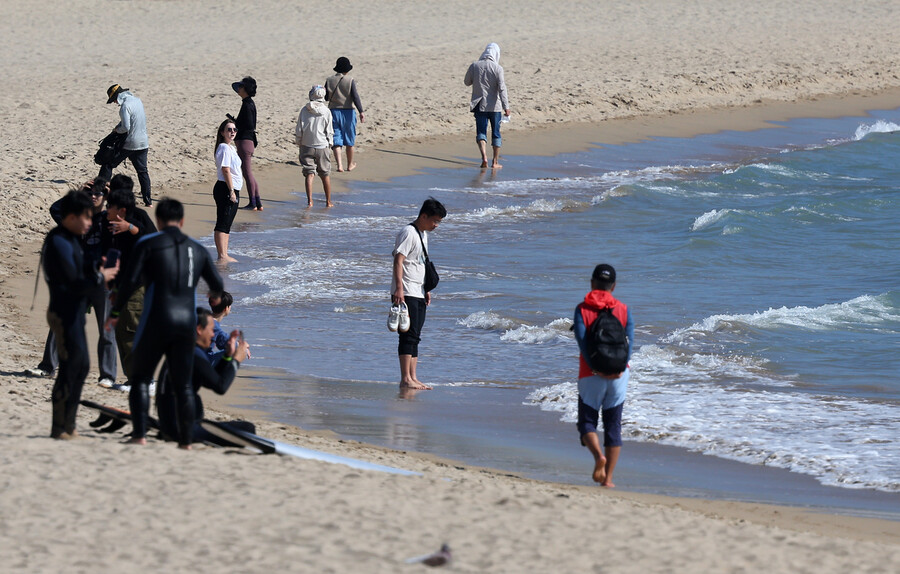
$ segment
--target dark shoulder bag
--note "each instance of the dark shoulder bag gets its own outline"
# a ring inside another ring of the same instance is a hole
[[[435,267],[428,255],[421,232],[412,222],[411,224],[418,234],[422,243],[423,251],[425,258],[425,276],[423,290],[427,293],[435,289],[438,284],[440,279]]]

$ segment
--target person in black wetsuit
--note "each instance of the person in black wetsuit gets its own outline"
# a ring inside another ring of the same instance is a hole
[[[107,387],[114,385],[117,374],[115,334],[102,328],[109,314],[109,292],[105,284],[100,284],[88,294],[88,306],[94,310],[99,332],[97,351],[97,364],[99,372],[99,385]],[[92,225],[90,229],[81,239],[85,259],[91,262],[95,268],[108,248],[104,241],[108,233],[105,225],[106,213],[104,209],[109,183],[100,177],[82,184],[82,189],[92,196],[93,212]],[[50,331],[47,338],[42,359],[36,369],[28,369],[25,373],[35,376],[49,376],[56,370],[58,362],[57,347],[54,334]],[[51,217],[57,225],[61,222],[60,208],[62,197],[49,208]]]
[[[239,331],[233,330],[226,343],[223,356],[214,363],[212,358],[207,352],[214,335],[214,323],[211,312],[199,306],[196,310],[197,317],[196,330],[197,339],[193,350],[194,356],[192,375],[192,390],[195,402],[195,419],[193,437],[195,441],[209,442],[223,446],[235,446],[205,431],[199,424],[204,415],[203,404],[199,392],[201,388],[208,388],[220,395],[224,395],[233,383],[240,365],[248,356],[249,344],[239,338]],[[178,435],[177,401],[166,364],[160,374],[160,383],[156,401],[159,422],[161,432],[166,439],[175,440]],[[254,424],[244,421],[229,421],[229,425],[255,434]]]
[[[89,293],[116,276],[119,264],[111,268],[96,268],[105,262],[105,256],[98,262],[85,258],[80,238],[92,228],[92,197],[83,190],[72,190],[62,200],[59,206],[60,224],[48,233],[42,248],[42,264],[50,294],[47,319],[56,341],[59,363],[57,376],[52,392],[52,417],[51,438],[70,439],[76,436],[76,415],[84,382],[90,366],[85,329],[85,316]]]
[[[114,327],[132,292],[143,283],[146,289],[143,311],[133,347],[132,383],[129,398],[134,428],[130,443],[146,444],[147,420],[149,405],[149,384],[160,360],[164,354],[170,368],[172,382],[178,401],[179,447],[190,449],[195,415],[194,393],[190,391],[196,333],[195,293],[200,277],[206,281],[213,299],[223,290],[224,285],[206,249],[181,231],[184,221],[184,207],[176,200],[167,198],[158,202],[155,215],[160,232],[144,237],[137,243],[120,281],[115,303],[107,327]]]

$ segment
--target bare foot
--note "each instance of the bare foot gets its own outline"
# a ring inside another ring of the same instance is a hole
[[[261,209],[257,207],[253,207],[252,210],[253,211],[258,211]]]
[[[592,476],[593,480],[598,483],[605,486],[606,478],[606,467],[607,459],[601,455],[595,462],[595,467]]]
[[[185,445],[179,444],[178,447],[179,449],[184,450],[192,450],[192,446],[191,444],[187,444]]]
[[[342,172],[344,171],[343,167],[339,165],[336,170],[338,172]]]
[[[417,390],[430,390],[433,388],[419,381],[413,380],[409,381],[401,381],[400,386],[402,388],[407,388]]]
[[[124,444],[138,445],[146,445],[147,443],[146,438],[141,437],[143,438],[132,438],[125,442]]]
[[[486,168],[488,167],[488,163],[486,159],[484,160],[483,160],[480,166],[482,168]]]
[[[497,162],[494,162],[491,167],[494,170],[503,168],[502,167],[502,165]]]
[[[217,262],[222,264],[229,263],[233,263],[237,262],[237,260],[227,255],[223,255],[225,256],[220,256],[217,260]]]
[[[307,207],[308,209],[313,207],[313,202],[309,201],[311,202],[308,202]]]
[[[354,162],[348,166],[347,171],[353,171],[357,166],[358,165]]]
[[[77,432],[77,430],[74,430],[70,432],[63,432],[56,435],[51,435],[51,438],[58,440],[65,440],[65,441],[78,439],[80,436]]]
[[[327,204],[326,202],[326,207],[334,207],[334,204],[332,202],[328,202]]]
[[[615,488],[615,484],[614,484],[610,481],[606,480],[601,483],[601,486],[608,488]]]
[[[263,211],[263,205],[262,207],[261,205],[257,207],[258,211]]]

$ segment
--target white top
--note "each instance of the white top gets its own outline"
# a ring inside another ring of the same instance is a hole
[[[425,244],[424,251],[416,229],[411,225],[406,225],[397,236],[392,254],[395,256],[399,253],[405,256],[402,269],[402,281],[405,296],[421,298],[426,298],[423,287],[425,278],[425,259],[424,252],[428,247],[427,232],[422,232],[422,237]],[[395,280],[392,272],[391,294],[395,292],[396,288]]]
[[[242,164],[241,160],[234,147],[223,142],[219,144],[215,155],[217,170],[217,180],[225,182],[221,167],[228,167],[230,172],[233,187],[234,191],[242,189],[243,179],[241,168]]]

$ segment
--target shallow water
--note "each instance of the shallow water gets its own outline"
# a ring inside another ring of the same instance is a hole
[[[301,202],[270,216],[279,229],[234,233],[231,250],[242,262],[229,268],[228,284],[237,301],[229,324],[240,324],[254,344],[254,365],[283,368],[297,375],[297,383],[272,382],[274,397],[259,401],[275,418],[307,428],[328,428],[346,436],[391,447],[429,452],[548,479],[586,483],[585,458],[574,431],[578,352],[569,328],[574,307],[584,296],[595,263],[613,263],[620,278],[615,294],[630,306],[637,326],[632,380],[623,418],[627,441],[674,446],[715,457],[807,475],[825,486],[900,492],[900,337],[900,203],[899,199],[900,109],[851,118],[796,120],[752,133],[727,132],[687,139],[665,138],[553,157],[508,157],[498,174],[448,168],[380,184],[360,184],[340,196],[337,208],[307,212]],[[428,195],[440,199],[450,212],[429,243],[442,277],[424,330],[419,375],[437,388],[409,399],[397,398],[396,336],[385,329],[393,238]],[[669,470],[653,471],[625,452],[616,477],[620,486],[666,493],[752,499],[743,486],[724,494],[713,479],[666,480]]]

